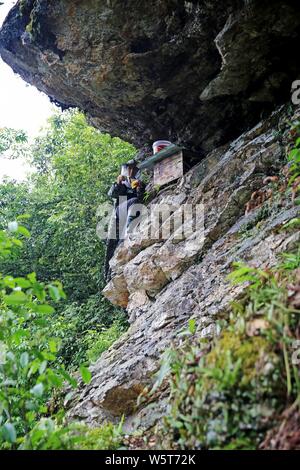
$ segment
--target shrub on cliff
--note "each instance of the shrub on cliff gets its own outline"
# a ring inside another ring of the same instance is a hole
[[[297,335],[299,324],[299,312],[291,301],[289,295],[289,286],[299,284],[299,253],[289,255],[289,264],[284,263],[269,271],[260,271],[245,265],[238,265],[231,277],[236,282],[250,282],[243,299],[232,306],[231,318],[219,337],[215,339],[208,353],[206,343],[194,341],[194,347],[187,343],[172,355],[171,376],[170,415],[166,418],[164,431],[167,444],[175,447],[195,449],[246,449],[257,448],[267,430],[272,426],[287,403],[296,400],[300,393],[300,384],[299,371],[292,363],[293,344]]]

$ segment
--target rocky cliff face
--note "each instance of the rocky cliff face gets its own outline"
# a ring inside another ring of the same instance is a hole
[[[46,93],[63,106],[76,106],[85,111],[95,126],[141,146],[163,137],[185,146],[201,157],[217,146],[235,138],[258,121],[261,112],[273,107],[275,103],[286,99],[290,91],[291,81],[298,78],[299,64],[296,53],[300,28],[300,7],[298,1],[236,0],[207,0],[203,1],[159,0],[136,1],[106,0],[20,0],[10,13],[0,33],[0,52],[3,59],[27,81]]]
[[[277,1],[207,0],[203,1],[151,0],[144,1],[92,0],[21,0],[11,11],[0,33],[0,52],[2,57],[21,76],[64,106],[77,106],[87,112],[94,126],[142,146],[158,138],[167,137],[178,144],[183,144],[201,158],[179,183],[162,190],[152,203],[171,204],[176,213],[184,203],[204,206],[204,225],[182,240],[171,237],[164,239],[158,227],[155,237],[147,237],[148,227],[145,223],[121,244],[111,261],[112,279],[103,292],[112,303],[127,308],[131,324],[129,330],[92,366],[93,380],[77,394],[69,411],[69,418],[78,418],[92,425],[108,420],[118,420],[125,413],[127,428],[150,427],[166,410],[167,400],[162,393],[155,402],[136,409],[136,400],[144,388],[151,385],[162,354],[178,336],[189,320],[195,319],[200,337],[210,337],[216,333],[216,320],[228,316],[231,301],[241,296],[243,286],[231,286],[226,279],[233,261],[243,261],[259,267],[273,266],[278,254],[299,242],[299,235],[279,229],[300,212],[290,198],[281,198],[279,189],[275,195],[269,177],[284,178],[285,146],[289,138],[290,120],[299,119],[299,109],[290,117],[286,108],[281,108],[249,130],[259,119],[260,115],[288,97],[292,80],[298,78],[299,62],[296,53],[300,29],[300,7],[297,1]]]
[[[229,315],[232,301],[241,297],[244,286],[232,286],[226,278],[234,261],[244,261],[255,267],[267,268],[274,265],[280,252],[289,250],[299,242],[299,232],[291,235],[288,231],[280,230],[284,224],[299,214],[299,206],[294,206],[290,198],[282,199],[279,189],[272,191],[272,181],[284,178],[282,171],[286,164],[285,145],[289,139],[290,122],[298,118],[299,109],[293,117],[288,118],[286,110],[281,108],[270,117],[228,145],[215,150],[196,166],[175,187],[162,190],[152,204],[170,204],[176,212],[183,203],[204,204],[204,226],[185,239],[178,241],[172,236],[166,240],[158,237],[150,240],[147,235],[147,222],[119,246],[111,263],[113,278],[104,290],[104,295],[117,305],[127,306],[130,317],[131,326],[125,335],[92,367],[93,377],[91,384],[83,389],[69,413],[70,418],[79,418],[93,425],[107,419],[114,420],[124,414],[128,417],[125,424],[129,429],[140,426],[147,428],[166,412],[167,400],[162,396],[153,403],[136,410],[136,399],[143,389],[153,384],[153,374],[158,368],[162,354],[173,342],[178,340],[178,333],[187,326],[187,322],[192,318],[196,320],[199,337],[212,337],[216,332],[216,321]]]

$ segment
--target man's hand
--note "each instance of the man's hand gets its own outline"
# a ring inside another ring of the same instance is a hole
[[[123,182],[121,181],[125,181],[125,177],[123,175],[119,175],[117,178],[117,183],[120,184]]]

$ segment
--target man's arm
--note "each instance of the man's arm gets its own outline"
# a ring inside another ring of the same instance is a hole
[[[108,193],[108,196],[114,199],[116,199],[121,196],[126,196],[127,194],[127,188],[121,181],[119,176],[117,182],[112,185]]]

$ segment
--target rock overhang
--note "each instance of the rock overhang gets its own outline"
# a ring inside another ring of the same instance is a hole
[[[256,1],[246,2],[242,0],[206,1],[147,0],[140,2],[129,0],[124,7],[124,1],[59,0],[53,3],[42,0],[20,0],[10,12],[0,32],[0,52],[3,59],[28,82],[34,85],[64,107],[74,106],[84,110],[95,127],[141,146],[162,137],[185,146],[200,158],[217,146],[229,141],[254,124],[262,113],[271,110],[278,102],[287,100],[292,80],[297,78],[300,67],[294,49],[299,42],[300,28],[300,5],[295,1]]]

